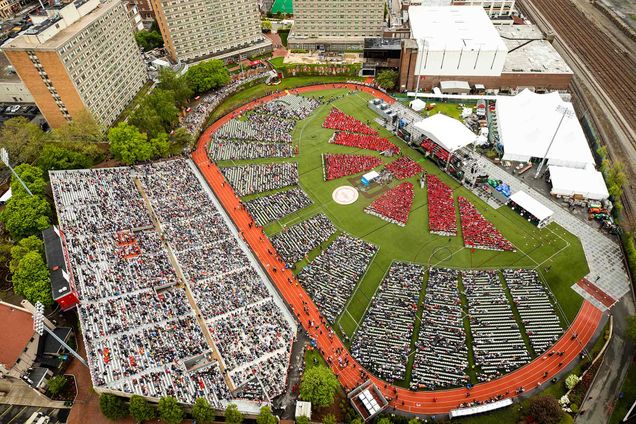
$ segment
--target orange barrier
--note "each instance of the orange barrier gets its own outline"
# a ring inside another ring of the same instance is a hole
[[[396,101],[381,92],[368,87],[351,84],[330,84],[305,87],[274,94],[254,101],[219,119],[202,134],[198,141],[197,148],[192,154],[192,158],[209,185],[260,262],[292,311],[310,336],[315,339],[320,352],[347,391],[349,391],[370,378],[390,401],[390,407],[409,413],[425,415],[448,413],[452,409],[458,408],[462,402],[487,401],[498,396],[514,398],[519,388],[523,387],[525,392],[531,391],[552,378],[576,359],[593,336],[601,321],[602,312],[586,300],[571,326],[549,351],[564,352],[562,356],[545,354],[526,365],[493,381],[477,384],[469,390],[462,388],[434,391],[413,391],[392,385],[370,375],[349,353],[339,338],[331,333],[315,304],[300,285],[291,271],[285,268],[269,239],[255,223],[215,164],[211,163],[206,152],[212,134],[221,126],[237,115],[258,105],[289,93],[299,93],[336,88],[356,89],[367,92],[390,103]],[[341,368],[339,361],[348,364]]]

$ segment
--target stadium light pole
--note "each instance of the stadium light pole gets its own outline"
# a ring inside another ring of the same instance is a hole
[[[549,144],[547,148],[543,158],[536,172],[534,177],[535,179],[539,177],[547,159],[549,152],[559,130],[565,118],[571,118],[574,114],[574,112],[566,107],[559,104],[556,109],[557,112],[561,112],[562,114],[561,118],[558,124]]]
[[[9,157],[7,150],[5,148],[1,148],[3,149],[0,149],[0,160],[8,167],[12,174],[12,175],[16,177],[26,191],[30,196],[33,196],[32,192],[29,189],[24,182],[14,170],[11,166],[10,164]]]
[[[41,302],[37,302],[35,306],[35,311],[33,314],[33,321],[34,331],[38,333],[41,337],[45,331],[57,341],[79,361],[88,368],[88,366],[86,362],[76,351],[71,348],[60,338],[51,330],[44,324],[44,306]]]

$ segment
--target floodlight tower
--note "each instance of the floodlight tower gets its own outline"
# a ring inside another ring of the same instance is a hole
[[[561,118],[558,124],[550,142],[547,148],[543,158],[536,172],[534,177],[535,179],[539,177],[544,166],[551,147],[554,141],[559,130],[561,125],[566,117],[570,118],[574,116],[574,111],[562,105],[558,105],[556,109],[557,112],[561,112],[562,114]]]
[[[33,314],[33,319],[34,331],[38,333],[41,337],[45,331],[57,341],[79,361],[85,366],[88,367],[87,363],[85,361],[76,351],[71,348],[60,338],[44,324],[44,306],[41,302],[37,302],[35,306],[35,311]]]

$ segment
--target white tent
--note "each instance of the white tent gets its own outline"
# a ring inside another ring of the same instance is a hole
[[[548,152],[548,147],[564,113],[558,111],[557,107],[565,108],[573,112],[572,104],[563,101],[557,92],[546,94],[538,94],[525,90],[515,96],[499,96],[496,104],[500,141],[503,145],[504,153],[503,159],[522,162],[526,162],[533,158],[544,158],[547,152],[548,164],[576,168],[585,168],[594,164],[594,160],[583,131],[575,115],[564,118],[553,143]]]
[[[471,144],[476,141],[477,137],[472,131],[459,121],[443,114],[439,113],[414,124],[414,127],[420,131],[426,136],[445,149],[452,152]]]
[[[607,199],[609,195],[604,179],[601,173],[593,169],[577,169],[554,166],[549,166],[549,170],[552,183],[552,187],[551,194],[565,196],[580,196],[586,199],[599,200]]]
[[[419,112],[424,109],[426,108],[426,102],[423,101],[419,99],[416,99],[410,102],[410,106],[414,111]]]
[[[510,196],[510,200],[529,213],[538,220],[538,226],[541,227],[548,223],[554,212],[550,209],[523,191],[518,191]]]

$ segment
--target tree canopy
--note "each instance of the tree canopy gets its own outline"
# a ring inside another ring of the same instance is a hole
[[[528,414],[539,424],[558,424],[563,416],[563,411],[557,400],[551,396],[538,396],[530,399],[530,403],[528,407]]]
[[[226,423],[231,424],[241,424],[244,418],[242,413],[238,409],[237,404],[231,403],[226,406],[225,412],[225,419]]]
[[[149,140],[147,135],[142,133],[133,126],[125,123],[121,123],[116,127],[112,128],[109,132],[108,136],[110,143],[111,152],[115,158],[129,165],[141,161],[145,161],[166,155],[169,151],[169,147],[168,137],[165,133],[161,133],[156,137]]]
[[[629,339],[634,342],[636,342],[636,315],[632,315],[627,317],[627,327],[626,334]]]
[[[324,424],[336,424],[336,419],[334,415],[333,414],[329,414],[325,416],[324,415],[322,422]],[[385,423],[379,423],[382,424],[387,424]],[[389,422],[390,424],[390,421]]]
[[[199,63],[189,68],[185,76],[189,83],[192,90],[196,93],[203,93],[223,86],[229,83],[231,79],[228,71],[224,64],[221,60],[215,59]]]
[[[137,395],[133,395],[130,399],[129,404],[129,412],[131,417],[137,422],[141,422],[151,420],[155,417],[155,411],[153,407],[141,396]]]
[[[19,263],[26,254],[32,252],[36,252],[42,256],[44,255],[44,246],[42,240],[35,236],[29,236],[21,240],[11,248],[11,258],[9,266],[10,272],[13,273],[18,269]]]
[[[165,396],[160,399],[158,404],[159,418],[167,424],[179,424],[183,419],[184,412],[182,407],[180,406],[175,398],[171,396]]]
[[[13,274],[12,280],[15,293],[24,297],[33,304],[39,301],[46,306],[52,305],[53,303],[48,269],[42,257],[38,252],[33,251],[25,254],[20,261],[16,270]]]
[[[270,407],[268,406],[265,406],[261,407],[260,411],[256,419],[256,423],[259,424],[277,424],[277,420],[275,416],[273,415]]]
[[[5,148],[9,154],[10,160],[12,165],[23,163],[32,163],[36,160],[47,137],[40,127],[23,117],[16,117],[5,121],[0,131],[0,148]]]
[[[178,122],[179,111],[175,103],[175,96],[173,92],[157,88],[142,100],[138,107],[129,118],[128,122],[132,125],[137,127],[141,132],[145,132],[150,137],[155,137],[162,132],[170,132]]]
[[[61,145],[51,143],[44,146],[36,162],[39,168],[46,172],[50,170],[62,170],[88,168],[94,165],[94,160],[90,155],[82,153],[66,148]]]
[[[140,47],[145,51],[149,51],[163,46],[164,42],[162,36],[160,32],[156,30],[152,30],[148,31],[147,30],[143,30],[135,33],[135,40]]]
[[[102,127],[86,109],[84,109],[73,116],[72,120],[55,129],[51,132],[53,141],[63,143],[80,143],[80,144],[105,142],[105,133]]]
[[[309,424],[310,422],[308,417],[303,415],[296,418],[296,424]]]
[[[339,383],[336,377],[330,369],[322,365],[309,368],[304,373],[300,386],[300,396],[302,400],[308,401],[317,407],[324,407],[329,406],[333,403],[336,391],[339,387]]]
[[[6,205],[4,210],[0,214],[0,219],[4,224],[6,229],[14,240],[19,240],[23,238],[38,234],[50,226],[50,221],[51,209],[49,204],[42,196],[32,196],[20,194],[13,195]]]
[[[33,195],[43,195],[47,185],[46,181],[44,179],[44,174],[41,168],[25,163],[23,163],[14,168],[15,172],[29,189]],[[11,185],[12,195],[27,194],[19,180],[12,174],[11,181]]]
[[[67,383],[67,379],[66,377],[61,375],[58,375],[51,378],[48,383],[48,390],[52,395],[56,395],[62,392],[62,391],[65,387]]]
[[[398,78],[398,73],[394,70],[384,70],[379,72],[375,79],[378,85],[386,90],[392,90],[396,87]]]
[[[215,412],[209,403],[207,399],[200,397],[196,399],[192,409],[192,415],[195,420],[199,423],[204,424],[211,424],[215,419]]]
[[[172,70],[168,68],[160,68],[158,77],[159,83],[156,88],[172,93],[176,104],[180,107],[184,107],[189,99],[193,96],[193,91],[185,77],[180,77]]]
[[[103,415],[109,419],[114,421],[122,419],[128,415],[128,410],[125,404],[122,399],[118,397],[111,394],[101,394],[99,401],[100,409]]]

